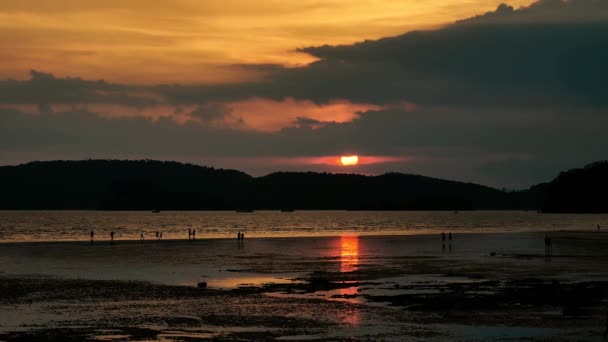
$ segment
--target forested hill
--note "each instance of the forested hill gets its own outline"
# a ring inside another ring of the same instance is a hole
[[[574,169],[560,173],[556,179],[549,183],[545,191],[545,198],[543,208],[543,212],[599,213],[608,213],[608,161],[602,161],[590,164],[582,168]]]
[[[481,185],[444,180],[415,175],[393,173],[377,176],[367,176],[351,174],[303,173],[274,173],[263,177],[255,178],[239,171],[209,168],[188,164],[147,160],[137,161],[105,160],[86,160],[82,161],[63,161],[33,162],[17,166],[0,166],[0,209],[33,209],[164,210],[312,209],[385,210],[461,210],[484,209],[541,209],[544,186],[521,192],[509,193]]]

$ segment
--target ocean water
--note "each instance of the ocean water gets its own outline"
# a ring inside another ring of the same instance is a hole
[[[341,236],[348,235],[412,235],[433,234],[445,231],[457,233],[504,232],[526,232],[572,230],[596,230],[597,224],[608,230],[608,215],[554,214],[542,214],[534,212],[508,211],[438,212],[434,211],[412,212],[297,211],[293,212],[259,211],[252,213],[220,212],[164,212],[158,213],[142,212],[69,211],[0,211],[0,243],[39,241],[88,241],[90,231],[94,229],[96,240],[107,240],[110,232],[114,231],[116,240],[138,240],[143,231],[145,239],[154,239],[156,231],[163,231],[163,239],[187,239],[187,229],[196,229],[196,239],[236,237],[237,231],[244,231],[247,237]]]

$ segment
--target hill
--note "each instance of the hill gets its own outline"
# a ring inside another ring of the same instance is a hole
[[[532,209],[540,208],[537,191],[528,190],[523,192],[509,193],[481,185],[444,180],[416,175],[393,173],[376,176],[367,176],[351,174],[305,173],[290,173],[280,172],[257,178],[252,177],[240,171],[217,169],[188,164],[147,160],[135,161],[107,160],[86,160],[82,161],[63,161],[33,162],[21,165],[0,167],[0,186],[4,194],[0,198],[0,209],[48,209],[52,210],[75,209],[104,210],[184,210],[287,209],[412,210]]]
[[[545,191],[545,199],[542,210],[549,213],[567,212],[574,213],[608,213],[608,161],[602,161],[590,164],[582,168],[573,169],[560,173],[556,179],[549,183]]]

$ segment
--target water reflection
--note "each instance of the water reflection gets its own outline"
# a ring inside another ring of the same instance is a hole
[[[342,273],[351,272],[358,270],[359,260],[359,236],[342,236],[340,239],[340,270]],[[359,308],[355,306],[346,309],[340,318],[342,322],[351,325],[359,325],[361,320]],[[350,287],[337,290],[342,297],[348,299],[348,302],[354,303],[358,303],[361,301],[358,297],[358,287]]]
[[[342,236],[340,243],[341,248],[340,259],[340,270],[342,273],[355,271],[358,269],[359,259],[359,240],[358,236]]]

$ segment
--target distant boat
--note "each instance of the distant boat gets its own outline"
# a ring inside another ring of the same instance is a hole
[[[152,210],[152,213],[160,213],[160,210],[159,209],[156,209]]]
[[[252,213],[255,211],[251,209],[240,209],[235,211],[238,213]]]

